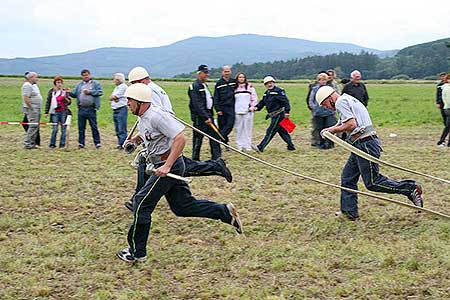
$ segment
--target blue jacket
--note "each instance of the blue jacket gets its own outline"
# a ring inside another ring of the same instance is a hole
[[[192,115],[197,115],[201,116],[205,120],[213,118],[213,109],[207,109],[207,98],[206,94],[205,89],[209,89],[206,83],[204,84],[197,79],[197,80],[192,83],[189,87],[188,91],[188,95],[190,100],[189,103],[189,107]]]
[[[315,98],[317,92],[321,85],[317,84],[316,85],[312,87],[309,99],[309,104],[312,109],[312,113],[314,117],[322,117],[334,115],[333,111],[326,108],[320,106],[317,102]]]
[[[269,114],[283,108],[285,113],[290,113],[290,104],[285,92],[281,87],[276,86],[270,90],[266,90],[261,101],[256,106],[257,110],[259,111],[266,107],[267,111]]]
[[[103,94],[103,92],[102,87],[100,83],[94,80],[91,80],[93,86],[91,92],[91,94],[94,98],[95,109],[98,110],[100,109],[100,98]],[[81,87],[83,85],[83,81],[81,81],[81,82],[77,84],[73,91],[70,92],[70,96],[77,99],[77,105],[79,108],[80,103],[79,102],[79,97],[82,92]]]

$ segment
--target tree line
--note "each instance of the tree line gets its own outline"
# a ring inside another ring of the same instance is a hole
[[[241,62],[232,65],[233,73],[244,72],[248,78],[258,79],[270,74],[279,79],[285,80],[313,78],[320,70],[334,69],[340,78],[348,77],[353,70],[357,69],[362,72],[365,79],[435,79],[437,74],[441,72],[445,72],[450,70],[450,39],[444,39],[424,44],[408,47],[401,50],[393,57],[381,58],[374,54],[362,51],[358,54],[344,52],[322,56],[317,55],[283,61],[277,61],[262,63],[245,64]],[[221,68],[215,68],[211,70],[211,77],[218,78],[221,76]],[[184,73],[174,77],[183,78],[195,77],[195,73]]]

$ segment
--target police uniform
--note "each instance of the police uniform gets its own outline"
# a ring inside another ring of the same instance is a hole
[[[288,150],[295,150],[295,147],[288,132],[282,127],[278,124],[285,118],[285,114],[290,112],[290,104],[285,92],[282,88],[275,86],[274,88],[266,90],[261,101],[257,105],[256,107],[258,111],[262,110],[265,106],[268,113],[266,119],[270,118],[271,122],[262,141],[256,146],[261,153],[270,142],[276,133],[278,133],[282,139],[286,142],[288,146]]]
[[[128,232],[129,253],[133,259],[138,259],[146,256],[146,247],[151,225],[151,215],[162,196],[165,196],[171,209],[177,216],[186,217],[202,217],[214,219],[219,219],[226,223],[232,223],[232,217],[229,210],[225,204],[221,204],[205,200],[198,200],[193,197],[186,182],[168,177],[160,177],[151,175],[136,195],[133,208],[134,216],[134,220]],[[150,162],[153,163],[155,168],[162,166],[169,155],[174,138],[184,130],[184,126],[179,122],[169,113],[156,106],[151,106],[141,117],[138,125],[139,135],[143,141]],[[170,171],[171,173],[183,176],[185,171],[184,159],[180,156],[175,162]]]
[[[198,79],[189,86],[188,92],[189,100],[190,98],[189,106],[191,114],[191,118],[193,122],[193,126],[213,137],[219,139],[221,138],[217,134],[205,121],[209,119],[213,120],[213,99],[206,83],[203,83]],[[203,137],[203,135],[195,131],[193,133],[193,141],[192,160],[200,160],[200,153]],[[212,159],[217,159],[221,157],[221,149],[219,143],[216,142],[210,139],[209,142]]]
[[[218,121],[219,130],[221,134],[224,138],[227,145],[229,141],[228,137],[231,132],[234,126],[235,120],[235,101],[234,92],[236,85],[236,79],[231,78],[227,81],[222,77],[217,81],[215,85],[214,96],[214,109],[218,112],[223,113],[217,117]]]
[[[396,194],[401,194],[406,196],[417,205],[412,199],[417,196],[416,188],[419,188],[414,180],[409,180],[395,181],[379,173],[379,168],[378,164],[374,163],[352,153],[349,158],[342,172],[341,181],[341,186],[357,190],[358,188],[357,184],[360,176],[361,176],[367,189],[371,191]],[[379,158],[381,154],[381,144],[372,125],[372,121],[366,108],[359,100],[348,94],[344,94],[339,97],[335,103],[336,110],[340,113],[340,118],[339,123],[344,123],[354,118],[358,126],[349,133],[350,138],[349,142],[358,149],[374,157]],[[340,199],[341,205],[341,211],[351,219],[355,219],[359,217],[356,193],[341,190],[341,195]]]

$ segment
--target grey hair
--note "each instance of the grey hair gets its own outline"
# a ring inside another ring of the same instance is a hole
[[[223,67],[222,65],[222,70],[227,69],[225,68],[229,68],[231,71],[231,67],[228,65],[224,65]]]
[[[114,79],[118,79],[121,83],[124,83],[125,81],[125,75],[122,73],[115,73],[113,77]]]
[[[361,72],[359,70],[355,70],[351,72],[350,76],[352,79],[355,75],[359,74],[361,77]]]
[[[25,76],[26,80],[28,80],[32,78],[33,77],[37,76],[39,75],[35,72],[27,72]]]

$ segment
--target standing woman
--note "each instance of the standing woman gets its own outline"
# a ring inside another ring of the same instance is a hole
[[[237,84],[234,91],[235,101],[235,120],[236,142],[238,150],[251,151],[252,140],[253,112],[256,108],[257,100],[257,96],[256,91],[252,84],[248,83],[246,75],[241,72],[237,74],[236,79]]]
[[[441,137],[438,143],[439,148],[440,147],[445,147],[445,140],[450,132],[450,74],[449,74],[445,77],[443,85],[441,86],[442,92],[443,112],[443,116],[445,116],[445,126],[442,133]],[[449,138],[447,145],[449,148],[450,146],[450,140]]]
[[[68,90],[63,88],[63,78],[60,76],[56,76],[53,81],[54,87],[49,90],[48,92],[45,110],[45,117],[47,118],[50,113],[50,122],[58,124],[54,125],[53,126],[49,147],[50,148],[56,148],[56,141],[58,130],[58,125],[62,126],[61,127],[61,136],[59,146],[59,148],[64,148],[66,143],[66,125],[65,125],[68,113],[68,107],[71,103]]]
[[[127,120],[128,112],[127,103],[127,99],[124,95],[127,88],[125,81],[125,75],[122,73],[115,73],[113,79],[115,87],[110,98],[111,100],[111,107],[113,111],[113,118],[117,139],[118,137],[118,144],[117,149],[121,151],[127,136]]]
[[[22,87],[22,94],[23,106],[22,111],[24,114],[24,122],[33,124],[27,124],[26,123],[27,127],[24,126],[26,133],[24,141],[24,149],[35,149],[39,146],[40,142],[39,127],[40,117],[41,111],[42,97],[39,88],[37,84],[38,80],[38,74],[35,72],[25,72],[25,81]]]

